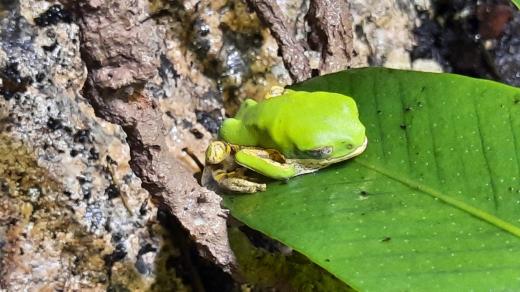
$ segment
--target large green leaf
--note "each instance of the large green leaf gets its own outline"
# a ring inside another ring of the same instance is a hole
[[[426,73],[373,68],[346,71],[313,79],[293,87],[298,90],[339,92],[354,97],[358,103],[361,120],[366,126],[369,145],[365,153],[357,158],[311,174],[292,179],[285,183],[272,183],[264,193],[226,197],[225,204],[235,217],[252,227],[296,249],[353,287],[363,291],[520,291],[520,89],[488,81],[448,74]]]
[[[520,9],[520,0],[512,0],[512,1],[516,6],[516,7]]]

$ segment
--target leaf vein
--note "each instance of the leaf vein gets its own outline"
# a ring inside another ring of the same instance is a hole
[[[426,112],[428,128],[429,130],[432,143],[433,151],[432,150],[433,158],[433,162],[435,166],[437,183],[441,182],[442,181],[442,177],[441,173],[437,159],[438,159],[436,149],[437,148],[435,136],[432,125],[431,120],[430,111],[431,105],[428,101],[428,97],[425,98],[426,106]]]
[[[463,211],[490,224],[502,229],[520,238],[520,228],[504,220],[473,206],[448,195],[446,195],[432,188],[422,184],[414,182],[413,180],[395,175],[387,171],[383,168],[380,168],[374,165],[357,158],[354,162],[404,184],[411,188],[427,194]]]
[[[406,143],[407,153],[408,170],[410,171],[414,168],[411,161],[411,157],[410,153],[411,151],[410,147],[411,143],[408,133],[409,129],[405,122],[405,114],[404,109],[405,107],[403,97],[403,92],[402,83],[398,81],[399,91],[399,98],[401,106],[401,110],[400,113],[402,120],[404,124],[404,128],[403,129]]]
[[[509,109],[509,119],[510,129],[512,134],[513,148],[514,152],[513,150],[516,159],[517,169],[519,173],[518,174],[518,179],[520,179],[520,156],[518,155],[519,151],[517,137],[514,130],[512,117],[511,113],[511,109]]]
[[[386,161],[386,152],[384,146],[385,145],[384,140],[384,136],[382,130],[382,126],[380,116],[381,109],[380,111],[379,107],[378,98],[379,92],[378,92],[375,79],[373,80],[373,84],[372,86],[374,90],[374,102],[377,125],[381,148],[382,156],[383,160]]]
[[[485,163],[488,174],[489,180],[491,185],[494,208],[496,212],[498,209],[498,204],[496,187],[495,183],[493,179],[491,167],[489,163],[488,154],[487,150],[485,146],[484,137],[480,129],[483,127],[476,103],[475,98],[471,98],[473,102],[473,107],[475,114],[477,122],[477,132],[479,136],[480,145],[481,147],[484,158]]]

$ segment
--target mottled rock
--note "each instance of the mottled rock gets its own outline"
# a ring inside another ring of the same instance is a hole
[[[162,43],[157,41],[164,39],[164,32],[160,26],[155,26],[153,21],[147,18],[147,3],[140,1],[133,1],[131,5],[125,5],[126,2],[90,0],[79,3],[81,11],[89,11],[88,17],[81,17],[80,25],[83,29],[82,47],[88,52],[88,61],[91,77],[95,83],[104,88],[117,89],[138,83],[142,84],[155,76],[160,65],[160,60],[159,56],[162,52]],[[124,13],[110,13],[124,8]],[[128,38],[133,40],[132,46],[128,47]],[[100,44],[111,44],[109,49]]]
[[[383,66],[392,68],[411,69],[411,60],[409,55],[414,43],[414,38],[413,31],[416,25],[417,9],[419,6],[423,10],[429,10],[429,1],[419,1],[422,3],[415,3],[415,1],[362,1],[355,0],[349,2],[351,9],[354,22],[354,56],[351,67],[379,66]]]
[[[514,86],[520,87],[520,13],[517,9],[514,19],[506,26],[504,33],[498,41],[498,45],[495,51],[495,65],[500,76],[504,81],[504,82]]]
[[[137,283],[141,290],[151,286],[157,278],[156,267],[150,267],[147,273],[141,274],[134,266],[139,260],[139,250],[144,246],[153,246],[147,254],[148,261],[157,258],[157,251],[165,246],[165,239],[158,233],[162,228],[154,219],[156,208],[140,185],[140,181],[131,170],[128,163],[130,157],[125,135],[121,128],[98,119],[87,101],[79,94],[86,77],[86,71],[79,54],[79,27],[71,22],[71,14],[63,7],[46,1],[22,1],[0,21],[0,135],[0,232],[1,244],[0,287],[9,291],[36,290],[103,290],[111,286],[131,287]],[[116,263],[128,266],[122,274]]]
[[[224,102],[226,113],[232,114],[237,110],[241,100],[247,98],[262,99],[272,85],[285,85],[291,82],[288,72],[283,66],[282,60],[278,55],[278,47],[267,29],[262,27],[256,15],[248,9],[244,2],[239,0],[229,0],[227,1],[196,1],[170,2],[164,7],[155,9],[166,9],[171,12],[171,17],[165,17],[158,19],[159,23],[168,27],[166,41],[167,55],[180,77],[176,89],[179,94],[173,92],[169,95],[178,98],[182,97],[188,101],[180,104],[195,104],[190,106],[200,111],[211,112],[218,108],[223,115],[222,102]],[[197,85],[187,92],[181,90],[189,85],[189,81]],[[189,121],[197,122],[190,116]],[[277,70],[271,70],[275,65]],[[167,105],[169,100],[162,104]]]

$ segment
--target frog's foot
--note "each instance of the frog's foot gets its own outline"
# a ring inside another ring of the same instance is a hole
[[[283,94],[285,90],[284,87],[278,86],[272,86],[269,91],[268,91],[264,97],[264,99],[268,99],[274,97],[279,96]]]
[[[226,172],[222,170],[215,170],[213,173],[213,178],[217,183],[221,187],[228,190],[235,192],[246,193],[253,193],[266,190],[266,184],[254,182],[244,175],[244,169],[240,169],[232,172]]]
[[[208,147],[206,151],[205,158],[207,164],[216,164],[220,163],[225,160],[229,156],[231,152],[231,148],[230,145],[222,141],[212,141]]]
[[[297,170],[293,164],[286,163],[285,159],[278,151],[266,149],[247,148],[239,150],[235,155],[235,159],[238,164],[268,177],[281,180],[290,178],[297,175]]]

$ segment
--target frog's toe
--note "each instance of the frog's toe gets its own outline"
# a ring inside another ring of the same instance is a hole
[[[221,163],[224,159],[228,157],[230,153],[230,147],[228,144],[221,141],[214,141],[212,142],[211,142],[206,151],[205,157],[206,159],[206,163],[212,164],[216,164]]]
[[[266,184],[261,183],[257,183],[241,178],[227,178],[219,182],[220,186],[231,191],[243,193],[253,193],[266,190]]]
[[[279,96],[283,94],[285,89],[281,86],[275,85],[276,86],[272,86],[269,91],[268,91],[264,97],[264,99],[268,99],[274,97]]]

